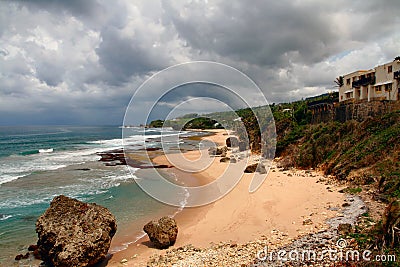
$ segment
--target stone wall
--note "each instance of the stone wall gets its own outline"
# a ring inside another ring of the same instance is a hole
[[[366,119],[369,117],[373,117],[381,115],[398,110],[400,110],[400,101],[375,100],[370,102],[364,101],[357,102],[355,103],[337,104],[331,109],[311,109],[313,114],[312,119],[312,123],[316,124],[317,123],[326,122],[334,120],[336,121],[343,122],[350,120],[354,120],[361,121]]]

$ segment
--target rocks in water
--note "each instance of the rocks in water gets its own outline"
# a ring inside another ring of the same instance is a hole
[[[28,251],[27,253],[23,255],[24,254],[20,254],[15,257],[15,260],[18,261],[22,260],[23,259],[28,259],[30,255]]]
[[[115,149],[117,150],[106,151],[108,152],[95,153],[100,156],[101,156],[101,159],[98,161],[106,162],[106,166],[125,165],[127,164],[127,158],[126,158],[123,150],[121,149]]]
[[[37,243],[39,252],[42,260],[51,265],[58,266],[91,266],[105,259],[113,236],[116,232],[117,228],[115,217],[105,208],[96,204],[89,204],[62,195],[54,198],[45,213],[39,217],[36,223],[36,230],[39,239]]]
[[[348,233],[352,233],[352,225],[349,223],[342,223],[344,224],[339,224],[337,230],[339,234],[339,235],[343,235],[344,236],[350,234]]]
[[[232,160],[230,158],[226,157],[222,157],[220,160],[221,164],[222,163],[230,162]]]
[[[226,140],[226,146],[229,147],[238,147],[239,145],[239,140],[235,137],[228,137]]]
[[[178,228],[176,223],[173,218],[166,217],[162,217],[157,221],[151,221],[145,225],[143,229],[149,237],[151,242],[153,243],[156,248],[162,249],[167,248],[175,243],[177,236],[178,232]]]
[[[31,245],[28,247],[28,251],[34,251],[38,249],[38,246],[36,245]]]

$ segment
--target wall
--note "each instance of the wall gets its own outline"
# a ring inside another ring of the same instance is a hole
[[[400,101],[374,100],[376,101],[364,101],[355,103],[339,104],[335,104],[334,108],[328,109],[311,109],[313,114],[312,117],[312,123],[316,124],[317,123],[326,122],[336,120],[334,121],[344,122],[348,120],[354,120],[361,121],[366,119],[369,117],[373,117],[398,110],[400,110]]]

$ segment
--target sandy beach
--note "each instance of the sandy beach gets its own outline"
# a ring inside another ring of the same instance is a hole
[[[171,249],[180,247],[189,244],[199,247],[208,247],[211,243],[226,242],[232,242],[240,244],[265,236],[273,243],[286,244],[303,235],[326,228],[326,219],[337,216],[338,210],[345,200],[345,196],[338,192],[341,188],[325,184],[323,175],[311,171],[297,170],[283,170],[273,165],[265,181],[259,189],[251,194],[248,190],[253,174],[242,174],[241,180],[234,189],[225,196],[212,204],[195,208],[186,208],[175,217],[179,230],[177,241],[175,245],[167,250],[158,250],[152,247],[147,236],[132,244],[125,250],[115,253],[109,261],[107,266],[145,266],[149,257],[155,254],[162,254]],[[199,180],[199,184],[207,184],[224,172],[229,164],[234,165],[238,163],[221,163],[219,157],[210,156],[203,151],[197,150],[183,153],[184,157],[193,161],[201,157],[208,157],[209,164],[202,170],[194,174]],[[220,146],[224,145],[228,134],[223,130],[217,130],[213,135],[205,137]],[[152,159],[156,164],[171,164],[165,154]],[[276,240],[273,234],[277,232],[282,233]],[[167,171],[177,171],[172,168]]]

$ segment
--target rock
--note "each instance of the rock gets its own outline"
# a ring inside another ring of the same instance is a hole
[[[256,163],[248,166],[247,166],[245,170],[244,169],[244,173],[250,173],[259,172],[261,174],[265,174],[267,173],[265,167],[261,164]]]
[[[340,236],[341,235],[349,235],[347,234],[352,233],[352,225],[348,223],[343,223],[345,224],[339,224],[337,229]]]
[[[255,164],[250,165],[245,168],[244,173],[254,173],[256,171],[258,163],[257,165],[257,163]]]
[[[342,204],[342,207],[349,207],[350,205],[350,204],[346,202]]]
[[[238,161],[234,158],[230,158],[230,163],[236,163]]]
[[[19,261],[23,259],[28,259],[30,255],[28,251],[27,253],[23,255],[24,254],[19,254],[15,257],[15,261]]]
[[[256,167],[256,171],[260,173],[261,174],[266,174],[267,172],[265,166],[262,164],[258,164],[257,169]]]
[[[38,249],[37,248],[34,252],[33,250],[33,255],[35,259],[42,260]]]
[[[98,161],[107,162],[106,166],[125,165],[127,165],[127,158],[126,158],[123,150],[121,149],[115,149],[117,150],[113,150],[104,152],[95,153],[100,156],[101,156],[101,159]]]
[[[123,259],[119,262],[122,264],[127,263],[129,261],[127,259]]]
[[[311,219],[306,219],[304,220],[303,220],[302,224],[305,225],[312,225],[313,223]]]
[[[239,144],[239,140],[235,137],[228,137],[226,140],[226,146],[229,147],[238,147]]]
[[[31,245],[28,247],[28,251],[34,251],[38,249],[38,246],[36,245]]]
[[[242,151],[246,151],[248,146],[247,147],[247,143],[244,141],[240,141],[239,144],[239,151],[242,152]]]
[[[15,257],[15,261],[19,261],[23,258],[23,254],[19,254]]]
[[[231,159],[227,157],[224,157],[220,159],[220,162],[226,163],[224,162],[230,162],[231,160]]]
[[[216,147],[210,147],[208,150],[209,155],[216,155],[217,149]]]
[[[177,236],[178,232],[178,228],[174,219],[167,217],[163,217],[156,221],[151,221],[145,225],[143,229],[149,237],[151,242],[153,243],[156,248],[162,249],[167,248],[175,243]]]
[[[75,199],[60,195],[53,199],[45,213],[39,217],[36,223],[36,230],[39,238],[38,243],[38,251],[42,260],[50,265],[59,266],[92,266],[101,261],[106,257],[112,238],[116,232],[117,228],[115,217],[104,207],[94,204],[84,203]]]

